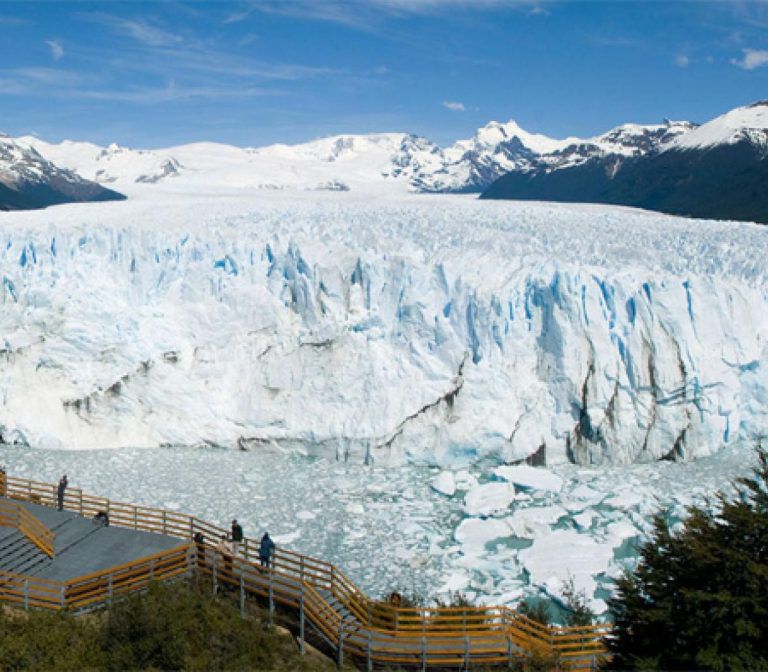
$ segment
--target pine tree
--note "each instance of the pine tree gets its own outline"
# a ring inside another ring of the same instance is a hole
[[[655,516],[653,537],[642,547],[638,567],[618,580],[616,596],[609,603],[615,618],[615,627],[608,643],[613,657],[609,667],[615,669],[721,670],[732,669],[768,670],[768,452],[758,445],[758,465],[752,476],[736,481],[738,495],[732,498],[720,493],[704,507],[692,507],[682,529],[674,533],[661,515]]]

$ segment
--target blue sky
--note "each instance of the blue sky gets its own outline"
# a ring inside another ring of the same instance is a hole
[[[729,109],[768,96],[768,2],[704,2],[493,0],[256,0],[252,2],[1,2],[0,12],[0,129],[13,136],[32,133],[55,142],[65,138],[156,148],[200,139],[255,146],[276,142],[296,142],[343,132],[406,131],[424,135],[442,145],[470,135],[488,121],[514,119],[525,129],[557,137],[596,134],[625,121],[651,123],[667,118],[704,121]]]

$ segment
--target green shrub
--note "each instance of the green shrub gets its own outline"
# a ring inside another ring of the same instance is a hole
[[[329,660],[321,657],[301,656],[293,639],[269,626],[261,611],[249,600],[247,618],[241,618],[236,598],[225,596],[212,597],[208,583],[202,588],[194,583],[176,582],[171,584],[153,584],[146,593],[132,595],[119,601],[108,609],[82,616],[76,616],[63,612],[0,610],[0,671],[47,670],[58,672],[70,670],[258,670],[266,672],[329,672],[337,667]]]
[[[550,614],[549,601],[540,598],[528,597],[517,606],[516,611],[526,617],[545,626],[549,625],[550,621]]]
[[[0,609],[0,669],[5,671],[22,670],[48,670],[52,671],[105,669],[106,660],[102,649],[99,628],[94,626],[92,622],[63,613],[49,612],[28,612]]]
[[[577,591],[575,588],[573,578],[569,578],[563,591],[564,605],[567,611],[565,619],[565,625],[573,627],[592,625],[595,621],[595,615],[589,606],[587,597],[585,591]]]
[[[674,533],[661,515],[655,516],[653,537],[642,546],[638,567],[618,580],[616,597],[608,603],[615,616],[615,627],[608,644],[613,656],[611,667],[618,669],[700,669],[715,670],[738,669],[768,669],[768,453],[758,445],[758,465],[752,477],[737,480],[739,495],[733,499],[721,493],[716,495],[717,507],[692,507],[681,531]]]

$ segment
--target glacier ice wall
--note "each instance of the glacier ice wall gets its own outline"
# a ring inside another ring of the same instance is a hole
[[[316,446],[359,460],[421,460],[446,466],[483,458],[514,462],[531,456],[547,462],[624,463],[709,454],[725,444],[763,435],[768,427],[768,295],[763,268],[768,235],[756,226],[688,221],[619,209],[531,204],[493,204],[421,196],[421,200],[372,204],[339,201],[230,204],[181,201],[176,205],[79,206],[5,218],[0,229],[0,431],[3,441],[64,448],[209,444],[253,449],[265,444]]]

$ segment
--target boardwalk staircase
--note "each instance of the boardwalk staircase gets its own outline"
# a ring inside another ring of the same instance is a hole
[[[84,611],[103,605],[124,594],[146,588],[151,582],[195,574],[210,579],[213,590],[226,585],[240,593],[241,606],[249,596],[265,600],[271,613],[279,606],[294,616],[301,648],[311,629],[335,655],[340,665],[350,659],[367,670],[385,667],[403,667],[420,670],[453,668],[466,670],[495,666],[512,667],[530,656],[550,661],[553,669],[595,669],[607,652],[602,640],[608,632],[606,626],[560,627],[542,625],[507,607],[404,608],[370,598],[334,564],[279,548],[269,568],[260,567],[257,540],[245,539],[236,555],[220,553],[214,545],[227,531],[200,519],[176,512],[126,504],[88,495],[73,487],[67,490],[63,512],[55,511],[56,487],[51,484],[0,476],[0,509],[0,526],[7,527],[0,536],[0,600],[30,607]],[[90,520],[98,512],[107,512],[111,525],[150,532],[181,540],[176,547],[120,565],[65,581],[50,581],[29,575],[54,557],[54,549],[76,549],[86,534],[98,534]]]

